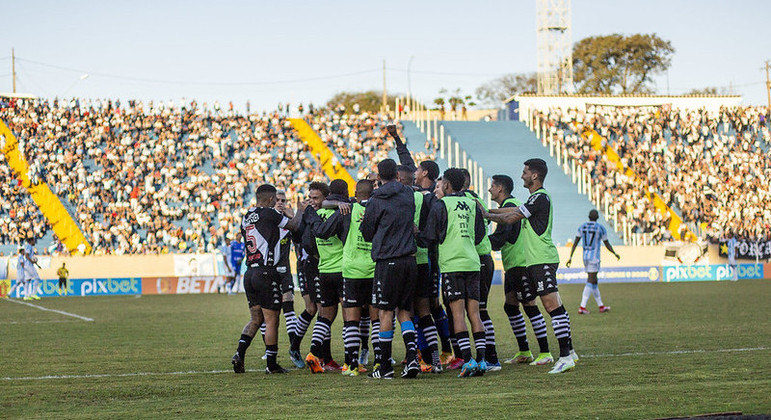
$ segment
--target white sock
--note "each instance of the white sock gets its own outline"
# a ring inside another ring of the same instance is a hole
[[[585,308],[591,295],[592,295],[592,290],[591,285],[590,283],[586,283],[582,294],[581,307]]]
[[[593,285],[592,292],[592,293],[597,304],[600,307],[604,306],[604,305],[602,301],[598,285]]]

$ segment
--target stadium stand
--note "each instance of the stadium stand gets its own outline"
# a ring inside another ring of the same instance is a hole
[[[394,156],[392,140],[384,134],[385,116],[364,113],[352,114],[336,109],[317,109],[294,121],[283,113],[245,116],[199,104],[163,102],[18,99],[0,103],[0,117],[18,137],[20,149],[30,165],[30,174],[45,180],[78,224],[97,254],[155,253],[211,250],[235,230],[236,222],[257,183],[270,182],[286,188],[291,200],[312,180],[326,178],[318,156],[303,140],[296,127],[302,121],[332,153],[332,165],[358,179],[373,171],[376,161]],[[580,112],[552,110],[536,113],[543,126],[590,175],[594,183],[613,198],[612,212],[627,219],[635,233],[646,234],[652,244],[671,239],[667,217],[656,211],[643,190],[616,170],[580,135],[586,127],[596,130],[617,150],[624,163],[635,170],[694,231],[714,241],[729,232],[754,240],[767,238],[771,223],[769,180],[771,176],[771,160],[768,155],[771,142],[765,108],[747,107],[710,112],[671,111],[660,107],[636,108],[592,108]],[[577,188],[526,125],[519,122],[472,122],[442,121],[442,127],[484,168],[486,176],[502,172],[518,177],[522,159],[534,156],[546,159],[551,169],[548,184],[557,201],[554,239],[560,244],[568,241],[593,205]],[[0,165],[0,239],[4,245],[0,252],[12,253],[12,244],[31,233],[50,250],[62,250],[61,245],[5,160]],[[403,121],[403,132],[417,161],[434,157],[443,169],[449,165],[412,121]],[[528,194],[517,184],[516,196],[523,198]],[[612,242],[620,241],[618,232],[610,232]]]
[[[581,134],[586,127],[596,130],[618,153],[623,163],[642,177],[649,190],[657,192],[683,219],[691,229],[713,242],[730,233],[753,241],[767,239],[771,230],[771,209],[767,204],[771,199],[771,158],[768,153],[771,140],[765,107],[721,108],[719,112],[671,110],[659,107],[625,108],[595,106],[584,111],[555,109],[537,114],[544,125],[578,162],[582,162],[596,184],[615,197],[619,212],[635,225],[635,231],[653,233],[656,241],[666,240],[667,223],[630,179],[609,168],[608,162],[600,158]]]
[[[292,197],[311,180],[325,178],[302,141],[298,140],[290,122],[277,115],[242,117],[231,112],[211,111],[195,103],[180,105],[161,103],[74,100],[68,101],[14,100],[0,107],[0,116],[17,136],[27,161],[37,166],[56,194],[74,206],[77,219],[97,254],[152,253],[213,250],[222,238],[235,232],[236,220],[247,205],[244,196],[258,183],[269,182],[284,186]],[[39,237],[44,231],[39,224],[31,227]],[[13,208],[3,195],[1,208]]]
[[[519,181],[524,160],[533,157],[539,157],[546,161],[550,170],[546,184],[555,201],[555,211],[553,237],[556,243],[564,244],[576,236],[576,228],[586,220],[589,211],[594,207],[586,196],[579,194],[570,177],[558,166],[557,162],[542,145],[533,132],[524,123],[512,121],[442,121],[445,131],[467,151],[473,151],[472,156],[484,169],[486,176],[501,173],[511,175],[515,181],[515,188],[513,195],[522,200],[528,197],[528,193]],[[608,233],[609,239],[615,243],[622,242],[618,236],[611,228]],[[405,133],[410,133],[414,124],[404,121]],[[447,162],[443,160],[442,165],[447,166]],[[607,223],[603,218],[600,223]]]

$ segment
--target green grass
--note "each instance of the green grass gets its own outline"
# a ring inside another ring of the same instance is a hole
[[[303,369],[284,376],[268,376],[261,372],[265,364],[259,357],[264,349],[257,339],[247,355],[248,374],[219,373],[131,376],[113,376],[118,374],[227,370],[248,311],[244,296],[211,295],[65,298],[45,299],[35,304],[96,319],[89,322],[0,300],[0,355],[0,417],[202,417],[310,417],[330,416],[368,418],[404,417],[531,418],[644,418],[732,411],[748,414],[771,413],[771,309],[771,283],[764,281],[655,284],[602,284],[603,299],[614,308],[611,313],[580,316],[575,312],[582,286],[562,286],[562,295],[572,319],[575,347],[583,355],[706,350],[694,353],[581,358],[575,371],[562,375],[546,375],[548,368],[504,365],[503,371],[478,378],[458,379],[453,371],[411,380],[376,381],[365,377],[346,378],[336,374],[311,375]],[[512,355],[516,345],[502,309],[502,288],[494,286],[491,299],[500,355]],[[61,379],[11,379],[7,378],[101,374],[111,376]],[[333,342],[336,359],[343,359],[338,319]],[[289,367],[286,339],[282,331],[279,362]],[[765,350],[719,352],[713,350],[761,347]],[[403,356],[403,347],[397,338],[394,348],[395,358]],[[309,335],[302,346],[307,352]]]

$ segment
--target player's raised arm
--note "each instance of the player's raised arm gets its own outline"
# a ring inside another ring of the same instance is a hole
[[[399,158],[400,164],[408,167],[411,171],[415,171],[417,168],[413,159],[406,145],[402,140],[398,134],[397,126],[393,123],[389,123],[386,127],[388,134],[395,140],[396,144],[396,148],[397,154]]]

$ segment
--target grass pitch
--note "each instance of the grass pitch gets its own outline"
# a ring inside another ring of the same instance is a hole
[[[560,286],[563,298],[572,318],[575,348],[582,357],[574,371],[561,375],[547,375],[548,368],[504,364],[503,371],[479,377],[459,379],[453,370],[439,375],[422,375],[414,380],[377,381],[364,377],[350,378],[337,374],[312,375],[305,369],[285,375],[264,375],[263,346],[257,338],[247,354],[247,374],[233,375],[229,361],[248,313],[244,295],[182,295],[127,297],[49,298],[34,304],[95,319],[91,322],[6,301],[0,301],[1,352],[0,377],[0,417],[204,417],[339,417],[376,418],[397,417],[568,418],[572,417],[643,418],[735,411],[747,414],[771,413],[771,283],[765,281],[697,283],[601,284],[603,300],[613,308],[611,313],[600,314],[590,305],[591,315],[576,314],[582,286]],[[496,327],[499,354],[503,357],[513,355],[516,345],[502,309],[502,287],[495,286],[491,294],[491,314]],[[336,359],[342,360],[339,318],[335,323],[333,350]],[[279,362],[289,368],[286,337],[282,325]],[[403,345],[398,338],[394,342],[395,359],[403,357]],[[303,352],[308,350],[310,333],[303,343]],[[536,340],[530,335],[531,348],[537,349]]]

